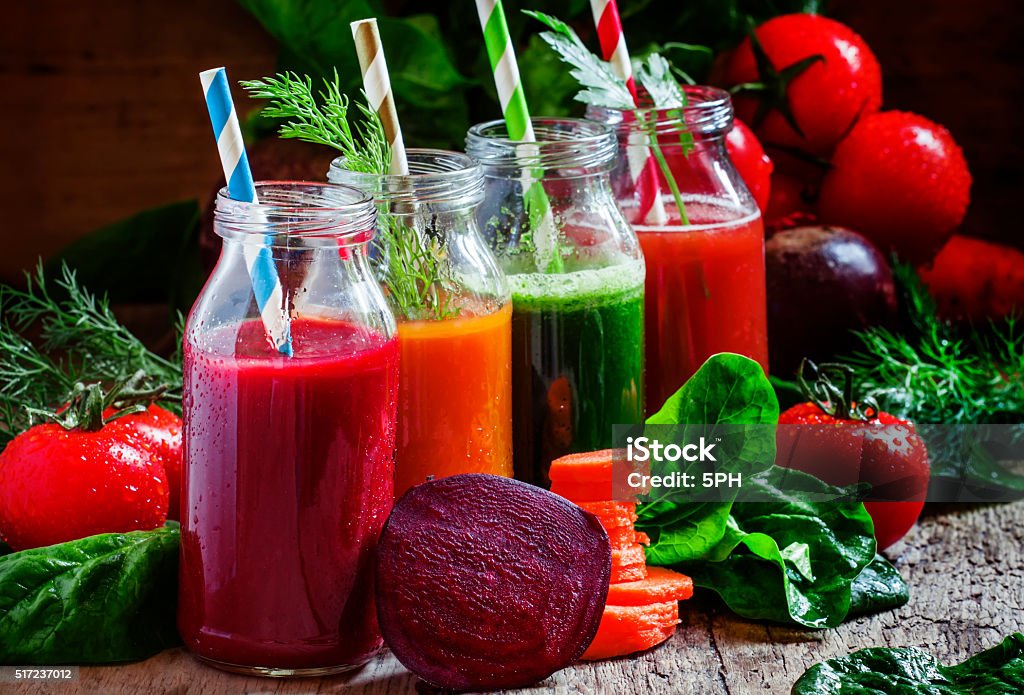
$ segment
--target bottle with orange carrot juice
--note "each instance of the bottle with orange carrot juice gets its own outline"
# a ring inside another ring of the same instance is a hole
[[[408,149],[409,175],[372,174],[349,170],[343,157],[334,161],[328,174],[330,182],[350,184],[374,196],[379,214],[373,259],[379,280],[398,323],[399,383],[395,484],[396,496],[428,478],[471,472],[512,476],[511,353],[511,301],[505,278],[478,230],[475,214],[484,194],[481,168],[466,155],[441,150]]]

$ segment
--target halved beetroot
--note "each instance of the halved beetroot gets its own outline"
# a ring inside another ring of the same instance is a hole
[[[381,533],[376,560],[376,601],[380,628],[387,644],[402,664],[432,686],[454,690],[515,688],[534,684],[579,658],[596,635],[608,591],[611,568],[609,539],[596,517],[564,499],[545,490],[513,480],[485,474],[462,474],[426,482],[409,490],[396,504]]]

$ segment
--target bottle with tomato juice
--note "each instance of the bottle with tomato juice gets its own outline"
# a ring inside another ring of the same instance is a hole
[[[619,164],[611,176],[619,205],[637,233],[647,264],[646,289],[646,410],[654,413],[711,355],[725,351],[746,355],[768,368],[764,231],[759,208],[726,153],[725,136],[733,125],[733,109],[728,93],[713,87],[685,86],[686,104],[682,109],[641,108],[633,113],[590,106],[587,117],[617,127],[620,152]],[[680,193],[677,200],[651,145],[653,137]],[[631,174],[650,160],[643,175]]]
[[[323,675],[361,666],[382,646],[373,597],[373,551],[393,501],[393,463],[399,357],[394,320],[368,266],[367,246],[374,233],[375,211],[371,200],[356,189],[334,185],[274,182],[256,184],[259,203],[234,201],[222,190],[216,200],[215,229],[224,241],[219,262],[189,315],[184,338],[184,462],[178,624],[185,646],[202,660],[227,670],[270,676]],[[271,342],[257,307],[246,259],[246,247],[268,250],[281,283],[291,339],[291,354],[284,354]]]
[[[512,477],[511,330],[512,306],[505,278],[478,229],[475,211],[483,199],[484,181],[480,166],[467,155],[444,150],[412,148],[407,150],[408,175],[372,174],[349,169],[343,157],[334,160],[328,173],[330,182],[350,185],[371,193],[378,207],[378,231],[372,261],[398,325],[400,366],[395,484],[396,497],[424,480],[462,473],[484,473]]]

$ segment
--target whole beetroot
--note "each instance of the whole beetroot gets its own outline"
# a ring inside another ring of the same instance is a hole
[[[806,226],[778,232],[767,241],[766,252],[770,367],[773,374],[788,379],[795,374],[803,358],[822,361],[856,348],[859,344],[850,331],[876,325],[891,325],[897,317],[896,295],[891,269],[880,251],[862,235],[847,229],[821,226]]]

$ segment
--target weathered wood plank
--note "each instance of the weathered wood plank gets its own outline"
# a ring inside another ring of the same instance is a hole
[[[669,643],[636,657],[570,667],[532,688],[516,692],[520,695],[586,693],[677,693],[746,695],[750,693],[785,693],[810,664],[868,646],[921,646],[933,650],[944,662],[955,662],[996,643],[1007,634],[1024,629],[1024,502],[1001,506],[953,509],[925,518],[906,542],[894,547],[890,557],[912,585],[911,603],[899,610],[856,620],[829,631],[808,631],[745,621],[734,616],[709,595],[683,604],[680,630]],[[138,665],[82,668],[80,683],[49,686],[21,684],[13,691],[21,695],[44,693],[89,694],[168,693],[198,695],[241,693],[292,695],[311,693],[344,693],[348,695],[396,695],[426,690],[389,654],[383,654],[356,675],[320,680],[280,681],[234,676],[200,665],[180,650],[171,650]]]

